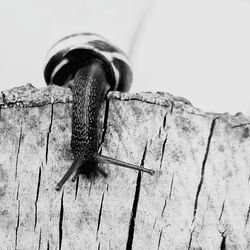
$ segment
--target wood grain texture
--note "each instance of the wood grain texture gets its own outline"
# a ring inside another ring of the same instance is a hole
[[[100,176],[93,180],[81,179],[76,183],[67,182],[60,193],[54,190],[56,183],[72,163],[73,157],[70,147],[71,127],[71,106],[72,96],[69,90],[56,87],[36,89],[30,85],[21,87],[2,92],[0,99],[0,235],[1,249],[246,249],[250,248],[250,224],[249,220],[250,208],[249,184],[250,174],[250,119],[240,114],[235,115],[206,113],[192,106],[187,100],[163,93],[122,94],[118,92],[111,92],[107,104],[102,111],[100,134],[101,154],[157,170],[154,176],[106,165],[102,166],[108,174],[107,179]]]

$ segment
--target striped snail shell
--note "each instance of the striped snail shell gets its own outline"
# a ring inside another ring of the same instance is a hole
[[[115,90],[125,92],[129,90],[132,82],[132,71],[127,58],[124,52],[112,44],[107,40],[101,36],[91,33],[78,33],[65,37],[57,42],[50,50],[46,58],[44,74],[45,80],[48,85],[53,84],[63,86],[73,79],[76,72],[93,58],[97,58],[105,64],[110,87],[110,90]]]

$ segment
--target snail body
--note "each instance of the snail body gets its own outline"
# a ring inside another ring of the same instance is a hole
[[[100,62],[96,61],[84,67],[77,72],[74,83],[72,87],[73,97],[72,124],[72,132],[71,147],[75,158],[79,158],[84,157],[88,158],[92,156],[94,151],[96,154],[98,150],[98,144],[97,121],[101,106],[105,98],[107,93],[107,89],[106,89],[108,85],[106,80],[105,73]]]
[[[67,86],[69,81],[73,80],[73,84],[71,84],[71,89],[73,93],[72,128],[71,146],[74,157],[74,160],[71,166],[57,185],[55,190],[60,190],[69,177],[74,173],[73,181],[77,178],[79,174],[87,174],[97,171],[106,176],[108,175],[97,165],[100,163],[109,163],[124,167],[143,171],[153,175],[154,171],[98,154],[98,119],[101,106],[109,90],[128,91],[132,80],[132,72],[125,56],[123,52],[111,44],[103,38],[96,35],[83,33],[67,37],[59,41],[52,49],[49,54],[44,74],[48,84],[56,84],[62,86]]]

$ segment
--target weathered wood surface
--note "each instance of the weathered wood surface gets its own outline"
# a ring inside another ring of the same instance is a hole
[[[55,185],[73,161],[70,146],[71,120],[71,94],[69,90],[56,87],[36,89],[29,85],[3,92],[0,101],[0,237],[1,249],[146,249],[250,249],[250,224],[249,220],[250,208],[249,182],[250,176],[250,119],[240,114],[236,115],[205,113],[193,107],[187,100],[162,93],[121,94],[116,92],[111,93],[106,106],[103,111],[101,137],[101,146],[102,154],[157,170],[154,176],[130,170],[104,165],[103,167],[108,174],[106,179],[100,176],[93,180],[81,179],[76,183],[68,182],[60,193],[55,191]]]

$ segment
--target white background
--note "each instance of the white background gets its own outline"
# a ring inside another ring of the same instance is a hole
[[[43,75],[43,63],[48,50],[52,44],[65,35],[78,32],[95,32],[103,35],[123,49],[130,57],[134,72],[134,80],[131,91],[135,92],[144,91],[163,91],[187,98],[197,107],[207,111],[236,113],[240,111],[250,116],[250,100],[249,96],[250,72],[250,0],[125,0],[73,0],[69,1],[63,0],[21,0],[0,0],[0,28],[1,34],[0,45],[0,90],[8,89],[28,82],[37,87],[45,86]]]

